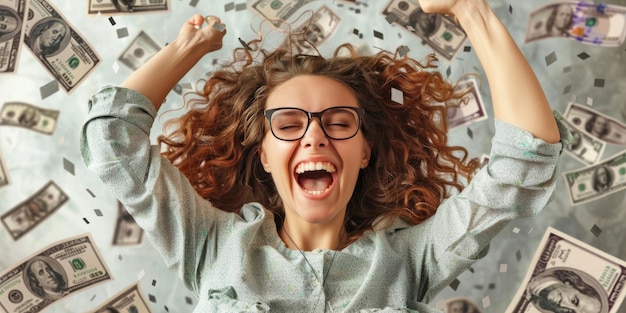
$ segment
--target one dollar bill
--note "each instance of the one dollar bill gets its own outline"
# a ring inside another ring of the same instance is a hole
[[[40,312],[59,300],[89,288],[112,280],[113,278],[90,234],[87,233],[56,242],[46,247],[14,265],[12,268],[0,274],[0,313],[15,313]]]
[[[158,52],[161,48],[159,44],[143,31],[140,32],[118,58],[119,61],[134,71],[144,64]]]
[[[606,115],[596,111],[586,106],[572,102],[570,102],[563,115],[569,122],[588,134],[605,142],[613,144],[626,146],[626,125],[619,121]]]
[[[171,0],[89,0],[87,8],[88,8],[88,15],[106,14],[104,15],[127,14],[147,13],[158,12],[166,12],[170,10],[171,6]]]
[[[383,10],[382,14],[389,23],[394,22],[403,27],[422,40],[432,48],[435,52],[451,61],[459,51],[468,36],[463,30],[453,19],[441,14],[428,14],[423,11],[416,0],[391,0]]]
[[[19,102],[7,102],[0,109],[0,126],[15,126],[42,133],[50,136],[54,131],[56,127],[59,114],[59,110],[44,109],[27,103]]]
[[[318,55],[317,48],[329,40],[329,38],[333,36],[341,22],[339,15],[334,12],[328,7],[324,5],[317,10],[315,12],[309,23],[306,23],[297,29],[294,33],[300,33],[302,36],[297,36],[294,41],[290,37],[286,39],[282,46],[287,49],[291,48],[291,51],[295,54]],[[291,43],[292,47],[288,47]]]
[[[74,27],[68,21],[55,6],[46,0],[30,0],[29,17],[25,24],[24,33],[24,42],[39,61],[61,85],[67,93],[73,91],[94,69],[101,62],[101,58],[96,51]]]
[[[541,241],[523,281],[506,313],[578,312],[617,313],[626,295],[624,287],[626,283],[626,262],[618,259],[573,237],[548,226],[548,228]]]
[[[305,5],[313,1],[314,0],[255,0],[250,7],[253,12],[262,18],[271,22],[274,26],[278,27],[288,20]]]
[[[566,181],[572,205],[576,205],[604,197],[610,194],[626,189],[626,150],[599,163],[588,167],[568,172],[563,173]]]
[[[12,73],[16,71],[18,62],[23,34],[23,26],[25,14],[27,10],[27,0],[0,0],[0,17],[2,20],[2,27],[0,27],[0,74],[5,73]]]
[[[525,42],[527,43],[546,38],[555,38],[564,37],[588,44],[606,47],[616,47],[621,45],[626,37],[626,7],[608,4],[579,1],[560,1],[551,2],[540,7],[531,12],[528,21]]]
[[[149,305],[143,296],[140,287],[138,283],[135,283],[119,292],[92,311],[88,313],[104,313],[127,312],[148,313],[152,312]]]
[[[69,200],[68,196],[64,193],[56,183],[50,181],[29,198],[3,214],[0,218],[5,227],[15,241],[20,238],[47,218]]]
[[[142,243],[144,231],[136,222],[130,213],[126,209],[118,200],[118,212],[116,224],[113,234],[112,246],[122,246],[139,245]]]
[[[557,111],[553,111],[553,113],[561,122],[565,124],[572,135],[573,139],[573,143],[565,145],[565,150],[572,156],[588,165],[595,164],[599,161],[604,151],[606,143],[590,135],[567,120]]]
[[[8,170],[2,154],[2,152],[0,149],[0,188],[6,186],[10,184],[10,179]]]

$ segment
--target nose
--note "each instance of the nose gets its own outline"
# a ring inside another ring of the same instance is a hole
[[[323,130],[320,122],[318,118],[312,118],[310,122],[309,126],[305,134],[302,138],[300,142],[302,146],[306,148],[317,147],[324,147],[328,145],[328,139],[325,134]]]

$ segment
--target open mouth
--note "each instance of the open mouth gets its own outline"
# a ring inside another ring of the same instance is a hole
[[[306,192],[313,195],[319,195],[324,193],[332,186],[334,179],[334,174],[336,170],[335,166],[329,162],[302,162],[296,168],[296,179],[300,187]]]

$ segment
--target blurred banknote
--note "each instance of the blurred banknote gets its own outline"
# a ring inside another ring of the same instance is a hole
[[[24,29],[24,42],[39,61],[55,78],[63,87],[65,91],[69,93],[101,62],[101,58],[95,50],[77,30],[68,21],[55,6],[45,0],[30,0],[29,16]]]
[[[256,14],[263,18],[272,22],[272,24],[278,27],[284,22],[288,20],[305,5],[313,1],[314,0],[253,0],[251,5],[247,6]]]
[[[107,300],[97,308],[88,313],[110,313],[125,312],[148,313],[152,312],[149,305],[143,297],[139,284],[136,283],[126,288]]]
[[[475,80],[471,79],[458,84],[457,88],[461,90],[469,88],[469,92],[465,95],[467,102],[461,102],[458,107],[454,106],[448,107],[447,111],[448,117],[448,129],[451,130],[462,126],[466,126],[473,123],[484,120],[488,118],[480,93],[478,86]]]
[[[481,313],[476,304],[475,304],[469,299],[465,297],[455,297],[445,300],[446,304],[444,312],[447,313]]]
[[[551,2],[540,7],[531,12],[528,21],[525,42],[527,43],[545,38],[564,37],[588,44],[607,47],[616,47],[622,44],[626,36],[626,7],[616,5],[578,1],[560,1]]]
[[[171,7],[171,0],[89,0],[88,5],[88,15],[92,15],[103,14],[107,15],[122,14],[128,14],[145,13],[169,11]]]
[[[581,130],[563,117],[559,112],[553,111],[557,118],[567,126],[574,139],[572,143],[564,146],[565,150],[571,155],[577,159],[589,165],[597,163],[600,159],[606,145],[604,142],[588,134],[585,131]]]
[[[26,11],[27,0],[0,0],[0,74],[5,73],[11,73],[16,71],[18,62],[23,34],[22,28]]]
[[[338,15],[326,6],[322,6],[314,13],[310,23],[305,23],[293,32],[299,35],[296,35],[292,43],[289,38],[283,43],[283,47],[288,48],[289,43],[293,44],[292,51],[296,54],[308,54],[317,55],[316,47],[317,49],[334,34],[338,27],[341,21]]]
[[[113,234],[113,246],[132,245],[137,245],[141,244],[143,237],[143,229],[137,224],[132,216],[128,212],[124,206],[118,201],[118,212],[115,230]]]
[[[568,172],[563,173],[566,181],[570,196],[571,203],[575,205],[600,198],[624,189],[626,189],[626,150],[600,163],[587,167]]]
[[[30,104],[19,102],[6,102],[0,110],[0,126],[17,126],[49,135],[52,134],[56,127],[59,111],[57,110],[43,109]]]
[[[604,142],[617,145],[622,145],[626,146],[626,125],[618,120],[596,111],[586,106],[571,102],[570,102],[564,114],[565,119],[581,130],[594,137]]]
[[[626,273],[626,262],[618,259],[596,248],[574,238],[549,226],[542,239],[521,285],[506,313],[578,312],[611,313],[618,313],[625,295]]]
[[[0,188],[6,186],[10,184],[10,180],[8,170],[2,154],[2,152],[0,149]]]
[[[161,48],[148,34],[141,30],[140,32],[133,40],[129,45],[122,53],[118,59],[122,63],[134,71],[144,64],[160,50]]]
[[[15,313],[38,312],[42,311],[52,304],[61,299],[102,283],[111,281],[113,277],[103,260],[90,234],[82,234],[52,244],[22,260],[0,275],[0,313]]]
[[[416,0],[391,0],[382,12],[386,20],[390,23],[395,23],[407,29],[421,39],[439,54],[449,60],[453,58],[463,45],[467,37],[465,33],[459,25],[455,23],[453,19],[440,14],[428,14],[423,12]]]
[[[3,224],[15,241],[23,236],[53,213],[69,199],[67,195],[52,181],[50,181],[34,194],[27,199],[5,213],[0,218]]]

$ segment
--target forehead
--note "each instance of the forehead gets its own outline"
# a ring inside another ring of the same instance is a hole
[[[296,107],[311,111],[320,111],[326,108],[336,106],[351,106],[358,107],[358,101],[355,92],[345,84],[329,77],[318,75],[299,75],[288,80],[274,88],[269,95],[266,104],[266,109],[285,107]]]

